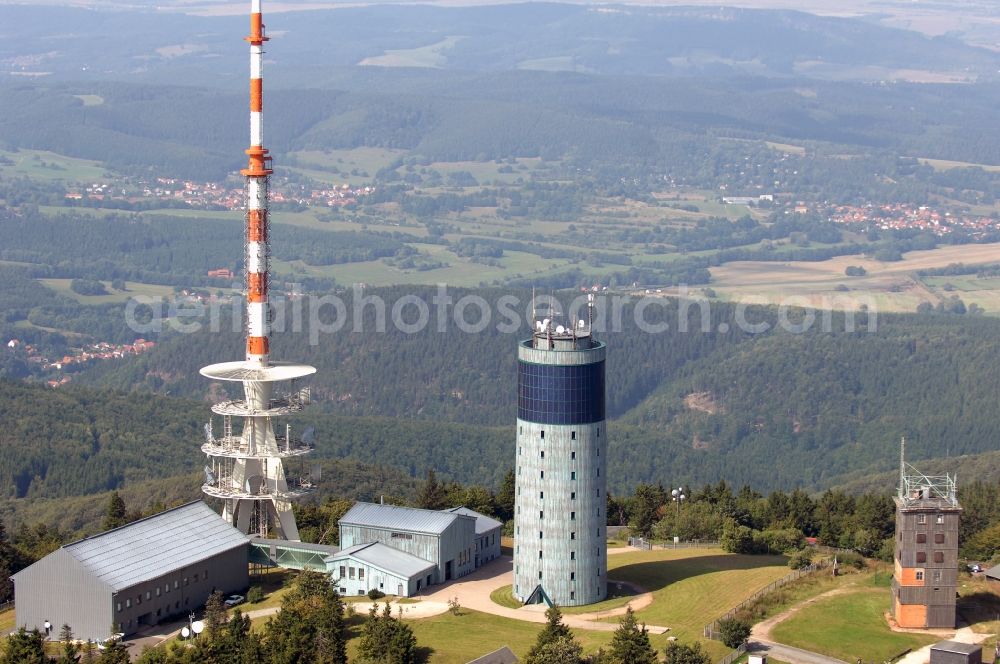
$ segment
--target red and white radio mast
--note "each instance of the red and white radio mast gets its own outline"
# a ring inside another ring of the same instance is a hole
[[[290,426],[285,424],[283,433],[276,436],[273,419],[299,411],[309,400],[308,389],[291,389],[276,395],[273,384],[296,380],[315,373],[315,368],[304,364],[271,361],[269,344],[271,313],[269,301],[269,266],[270,248],[268,208],[271,158],[263,144],[263,88],[262,81],[263,45],[267,40],[259,0],[252,0],[248,41],[250,46],[250,146],[246,151],[249,165],[241,171],[246,181],[245,285],[246,313],[246,360],[221,363],[201,368],[201,374],[215,380],[242,382],[246,398],[221,402],[212,407],[213,413],[222,417],[223,433],[216,437],[213,420],[206,425],[202,450],[208,458],[202,490],[206,495],[223,500],[222,517],[244,532],[262,537],[298,540],[298,532],[290,501],[312,491],[316,473],[306,473],[300,465],[294,477],[286,477],[285,462],[312,452],[311,430],[300,437],[293,437]],[[233,417],[243,422],[239,434],[233,431]]]

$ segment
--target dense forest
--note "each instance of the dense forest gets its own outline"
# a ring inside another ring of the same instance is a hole
[[[598,333],[609,344],[608,399],[612,488],[625,492],[641,481],[704,482],[721,478],[761,490],[801,487],[809,491],[853,480],[853,475],[894,468],[897,441],[905,434],[914,460],[991,452],[1000,426],[991,403],[1000,386],[992,360],[1000,351],[999,322],[978,316],[853,316],[854,331],[844,331],[853,318],[831,314],[825,331],[823,314],[801,335],[781,328],[775,309],[752,307],[739,314],[769,329],[758,334],[740,330],[737,307],[720,302],[686,303],[661,298],[640,312],[648,324],[667,323],[667,331],[642,332],[636,323],[634,302],[622,305],[620,325]],[[273,357],[308,361],[320,370],[310,381],[315,404],[290,422],[294,428],[316,427],[318,458],[370,461],[375,455],[413,479],[434,466],[445,478],[496,486],[507,466],[514,418],[516,334],[499,331],[500,315],[477,335],[459,331],[449,309],[440,333],[433,310],[427,328],[408,335],[389,322],[382,332],[376,327],[376,305],[368,303],[356,328],[351,320],[335,334],[305,325],[300,331],[284,319],[288,331],[274,337]],[[6,496],[13,498],[80,495],[118,488],[133,481],[199,469],[200,425],[210,418],[207,401],[222,399],[227,386],[213,385],[198,374],[199,367],[241,354],[241,333],[205,330],[191,334],[163,331],[156,349],[138,357],[88,364],[74,374],[71,386],[52,391],[13,382],[0,383],[0,413],[16,424],[3,447]],[[429,289],[365,289],[364,297],[382,297],[388,312],[401,297],[419,295],[431,304],[436,293]],[[353,292],[339,293],[349,319],[354,313]],[[596,322],[600,327],[611,303],[599,298]],[[494,303],[508,291],[476,291]],[[328,306],[318,316],[328,326],[334,311]],[[3,349],[9,365],[16,365],[17,351]],[[514,292],[524,308],[531,292]],[[472,291],[452,290],[453,302]],[[812,313],[791,312],[791,321]]]

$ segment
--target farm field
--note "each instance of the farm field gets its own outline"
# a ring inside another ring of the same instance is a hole
[[[275,165],[279,170],[285,168],[329,184],[341,184],[345,182],[364,184],[370,183],[378,170],[389,165],[406,154],[406,150],[363,147],[358,148],[320,151],[312,150],[293,152],[288,155],[294,159],[285,164],[279,163]]]
[[[978,264],[1000,261],[1000,243],[976,245],[950,246],[931,250],[907,252],[902,261],[882,262],[859,255],[843,256],[819,262],[791,261],[783,263],[740,261],[713,268],[711,286],[721,298],[752,303],[778,304],[790,296],[797,299],[789,304],[822,308],[857,308],[863,305],[883,311],[914,311],[921,302],[937,303],[957,293],[967,305],[977,302],[987,313],[1000,314],[1000,280],[977,280],[970,276],[919,278],[915,274],[918,270],[946,266],[953,263]],[[844,272],[848,266],[861,266],[868,272],[864,277],[847,277]],[[944,291],[944,284],[950,282],[955,286],[955,292]],[[838,285],[846,286],[849,290],[839,292]],[[964,284],[965,288],[959,289],[958,283]]]
[[[981,168],[988,172],[1000,172],[1000,165],[992,165],[940,159],[920,158],[919,162],[923,164],[928,165],[938,171],[942,171],[957,168]]]
[[[107,295],[81,295],[70,289],[71,279],[38,279],[40,283],[60,294],[70,297],[82,304],[95,305],[127,302],[131,298],[139,295],[153,297],[170,297],[173,293],[173,287],[135,282],[126,282],[126,291],[116,291],[111,286],[111,282],[102,281],[107,291]]]
[[[860,657],[865,661],[889,661],[906,649],[916,649],[941,639],[935,635],[892,632],[884,617],[888,599],[888,575],[874,576],[844,593],[825,597],[807,606],[773,628],[771,632],[774,641],[825,654],[848,661],[854,661]]]
[[[8,176],[25,177],[41,181],[88,182],[92,183],[111,180],[101,162],[70,157],[43,150],[22,149],[17,151],[0,150],[0,174]]]
[[[450,252],[444,246],[415,244],[425,258],[445,263],[444,267],[425,270],[399,268],[380,260],[365,261],[324,266],[309,266],[300,261],[271,260],[275,274],[332,277],[341,285],[363,283],[373,286],[381,286],[397,284],[430,284],[445,283],[456,287],[477,286],[482,282],[488,283],[494,280],[545,272],[568,264],[567,260],[547,259],[526,252],[508,251],[499,259],[500,267],[471,262]]]
[[[386,50],[382,55],[370,57],[361,60],[358,64],[364,66],[399,67],[441,67],[448,61],[443,51],[452,47],[464,37],[458,36],[449,36],[440,41],[420,47],[405,49]]]

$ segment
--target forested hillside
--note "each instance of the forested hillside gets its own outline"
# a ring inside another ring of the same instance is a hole
[[[845,332],[843,316],[832,316],[829,333],[822,330],[822,316],[810,331],[798,334],[778,329],[775,309],[751,308],[748,321],[768,324],[770,331],[758,335],[739,331],[733,305],[712,301],[708,329],[702,332],[699,305],[689,306],[688,332],[678,332],[678,302],[670,298],[644,310],[648,322],[668,322],[671,330],[654,334],[638,330],[631,304],[623,308],[622,329],[600,334],[608,343],[608,399],[611,428],[611,484],[620,491],[646,480],[712,481],[718,478],[763,487],[822,487],[845,473],[894,468],[899,437],[907,435],[913,459],[984,452],[994,449],[1000,427],[994,403],[1000,376],[993,359],[1000,354],[1000,321],[980,317],[857,315],[854,332]],[[515,415],[515,344],[520,335],[499,333],[492,324],[479,334],[464,334],[449,320],[446,332],[437,332],[433,321],[420,333],[404,334],[389,324],[385,332],[376,332],[373,310],[369,305],[363,333],[352,331],[351,321],[340,332],[317,335],[318,344],[310,345],[308,330],[275,336],[273,357],[302,359],[320,368],[311,385],[317,404],[301,415],[302,422],[317,426],[322,454],[364,459],[378,453],[413,475],[420,476],[431,464],[455,479],[494,485],[510,462],[508,437]],[[198,367],[241,354],[241,339],[237,333],[167,334],[157,350],[128,362],[106,364],[78,376],[78,381],[204,399],[211,385],[197,374]],[[388,307],[405,293],[423,294],[429,303],[432,290],[372,289],[364,293],[384,297]],[[351,292],[343,293],[347,313],[353,311]]]

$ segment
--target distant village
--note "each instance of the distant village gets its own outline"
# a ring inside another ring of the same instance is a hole
[[[95,361],[119,359],[129,356],[145,353],[155,347],[155,342],[140,338],[129,344],[114,344],[106,342],[100,342],[82,347],[70,349],[70,354],[57,359],[51,359],[45,356],[34,346],[17,339],[11,339],[7,341],[6,346],[9,350],[23,352],[28,363],[39,365],[42,369],[52,371],[62,371],[75,365],[80,365]],[[71,377],[65,374],[60,377],[51,379],[46,382],[49,387],[55,388],[70,382]]]
[[[834,206],[825,210],[829,220],[835,223],[848,224],[873,224],[878,228],[884,230],[899,230],[912,229],[928,231],[939,236],[945,236],[960,228],[973,238],[980,239],[1000,229],[1000,219],[979,215],[942,212],[928,206],[917,206],[905,204],[867,204],[862,206]]]
[[[107,183],[93,183],[69,190],[65,195],[66,201],[120,201],[132,204],[154,201],[172,201],[181,202],[193,208],[219,208],[229,210],[244,209],[244,192],[242,187],[206,182],[199,182],[170,178],[158,177],[152,180],[126,178],[122,181]],[[352,186],[347,183],[320,189],[310,189],[303,186],[288,185],[274,188],[271,193],[271,202],[327,207],[337,207],[355,204],[358,199],[373,193],[375,189],[371,186]]]

